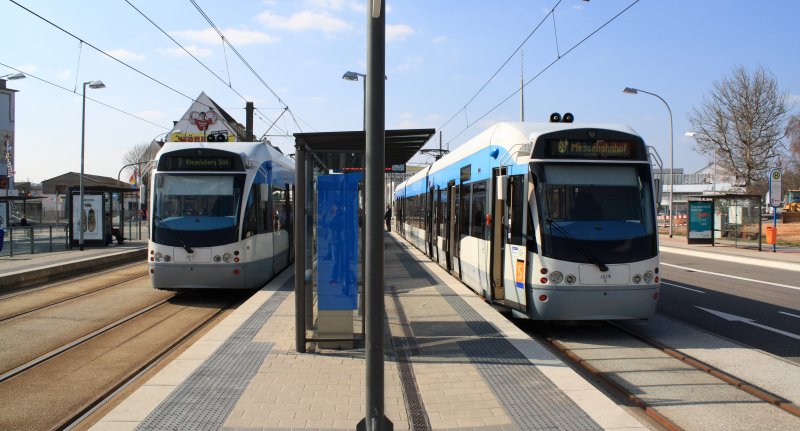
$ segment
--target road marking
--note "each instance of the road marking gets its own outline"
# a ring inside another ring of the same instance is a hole
[[[781,330],[757,323],[752,319],[747,318],[714,310],[703,308],[704,307],[694,306],[723,319],[734,322],[739,322],[744,323],[764,329],[773,332],[789,337],[800,340],[800,335],[795,334]]]
[[[781,314],[782,314],[797,318],[800,318],[800,315],[798,315],[786,312],[780,311],[778,312]]]
[[[683,289],[698,293],[707,293],[704,291],[698,290],[675,284],[662,281],[661,284],[663,284]]]
[[[672,247],[661,245],[659,248],[661,252],[672,253],[687,256],[692,256],[716,260],[720,260],[737,263],[742,263],[750,265],[781,269],[796,271],[800,271],[800,265],[792,262],[784,262],[772,261],[750,257],[745,257],[732,255],[720,252],[716,253],[706,252]]]
[[[687,270],[693,272],[702,273],[735,279],[749,282],[765,284],[774,286],[787,288],[800,291],[800,287],[796,286],[770,282],[742,277],[732,275],[701,270],[693,268],[687,267],[671,264],[666,263],[662,261],[661,265]]]

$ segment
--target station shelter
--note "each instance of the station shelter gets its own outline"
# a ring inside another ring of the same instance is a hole
[[[758,195],[734,194],[721,194],[717,195],[701,195],[688,197],[688,210],[687,239],[689,244],[714,244],[722,241],[733,244],[736,248],[755,248],[762,249],[762,197]]]
[[[315,341],[328,348],[352,348],[357,338],[363,339],[364,325],[361,318],[361,337],[354,337],[357,317],[363,315],[365,227],[364,220],[364,204],[365,188],[371,186],[364,183],[366,152],[366,135],[364,131],[344,131],[340,132],[295,133],[296,192],[295,203],[295,287],[298,351],[305,352],[305,343]],[[406,164],[435,133],[435,129],[410,129],[406,130],[385,130],[385,173],[404,172]]]
[[[126,217],[137,215],[135,214],[126,214],[126,202],[138,202],[139,189],[99,186],[84,187],[84,206],[80,206],[80,189],[76,187],[70,187],[68,192],[70,197],[67,203],[69,218],[69,235],[71,248],[79,246],[80,233],[79,229],[83,229],[84,246],[106,246],[113,243],[123,244],[126,237],[125,226]]]

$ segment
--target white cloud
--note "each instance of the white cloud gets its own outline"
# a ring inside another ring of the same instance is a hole
[[[345,0],[312,0],[310,3],[316,7],[332,10],[341,10],[346,9],[354,12],[365,13],[367,9],[366,5],[363,1]]]
[[[287,17],[274,14],[268,11],[266,11],[256,16],[256,20],[261,23],[270,28],[293,31],[297,32],[311,30],[318,30],[327,33],[342,31],[351,28],[350,24],[345,21],[326,14],[310,11],[302,11]]]
[[[65,80],[71,77],[72,73],[73,72],[69,69],[61,69],[61,70],[57,72],[56,77],[61,80]]]
[[[188,51],[196,57],[209,57],[213,55],[212,49],[201,48],[194,44],[191,45],[185,46],[186,51],[178,47],[174,48],[167,48],[159,49],[159,51],[165,54],[176,57],[186,57],[189,55],[185,52]]]
[[[408,25],[402,24],[395,24],[393,25],[386,25],[386,38],[387,42],[390,42],[404,40],[411,35],[415,33],[414,29]]]
[[[793,105],[800,105],[800,94],[789,94],[787,98],[788,102]]]
[[[448,38],[445,36],[439,36],[435,37],[430,41],[434,44],[442,44],[448,41]]]
[[[259,44],[272,43],[276,42],[281,39],[259,31],[253,31],[246,29],[241,29],[229,28],[221,31],[231,43],[235,45]],[[212,44],[220,43],[221,39],[219,35],[214,29],[209,27],[203,30],[188,30],[172,31],[168,33],[172,36],[181,39]]]
[[[145,55],[123,49],[113,49],[105,52],[117,59],[127,61],[141,61],[146,59]]]

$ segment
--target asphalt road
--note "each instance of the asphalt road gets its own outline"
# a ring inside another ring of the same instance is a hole
[[[800,265],[783,268],[766,267],[755,264],[748,264],[712,259],[676,252],[666,252],[662,251],[661,257],[662,293],[658,312],[742,344],[765,351],[800,364],[800,269]]]

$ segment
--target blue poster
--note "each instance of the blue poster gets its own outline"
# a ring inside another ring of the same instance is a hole
[[[317,182],[317,284],[319,301],[318,306],[319,310],[353,310],[357,309],[358,289],[358,225],[359,218],[358,197],[358,184],[362,176],[361,172],[352,174],[319,176]]]
[[[711,241],[713,229],[713,203],[709,201],[689,201],[688,233],[688,239],[707,239]]]

